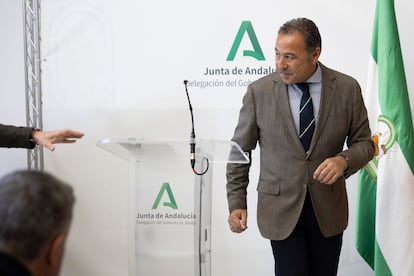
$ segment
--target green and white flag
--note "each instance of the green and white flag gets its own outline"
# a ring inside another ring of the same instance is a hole
[[[377,0],[373,34],[372,39],[368,83],[364,98],[368,111],[368,115],[373,136],[378,151],[375,157],[359,174],[358,198],[356,232],[356,247],[360,254],[374,270],[376,276],[390,275],[399,276],[409,276],[414,275],[414,133],[410,105],[396,20],[393,0]]]

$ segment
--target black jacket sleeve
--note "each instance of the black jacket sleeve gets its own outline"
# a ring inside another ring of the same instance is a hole
[[[0,147],[19,148],[26,148],[30,149],[34,148],[35,144],[31,139],[32,133],[35,128],[27,127],[20,127],[5,125],[0,124]]]

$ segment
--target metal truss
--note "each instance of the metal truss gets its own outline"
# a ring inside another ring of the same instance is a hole
[[[26,122],[27,126],[42,130],[42,108],[41,85],[41,77],[40,32],[40,0],[22,0],[24,20],[23,24],[24,30],[25,72],[26,106]],[[43,147],[36,146],[33,150],[28,150],[27,156],[28,166],[29,170],[44,170]]]

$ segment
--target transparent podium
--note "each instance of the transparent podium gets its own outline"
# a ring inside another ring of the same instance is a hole
[[[169,275],[192,276],[211,276],[211,215],[213,172],[214,164],[236,163],[245,164],[249,162],[249,156],[235,143],[230,141],[214,140],[197,140],[195,151],[196,160],[195,168],[198,173],[206,171],[204,175],[198,175],[193,172],[190,165],[190,147],[188,141],[180,140],[168,140],[132,137],[123,139],[104,139],[96,143],[99,147],[124,159],[129,162],[128,234],[128,268],[129,276],[162,276]],[[218,176],[224,181],[225,175]]]

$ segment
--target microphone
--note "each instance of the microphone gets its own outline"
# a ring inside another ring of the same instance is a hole
[[[187,86],[188,82],[188,80],[184,80],[183,82],[185,87],[185,90],[189,106],[189,109],[191,117],[191,132],[189,141],[190,149],[190,161],[191,167],[193,171],[196,175],[204,175],[207,171],[209,167],[209,163],[207,158],[207,166],[205,171],[201,173],[198,173],[195,168],[195,149],[196,143],[194,125],[194,121],[193,110],[190,99]]]

